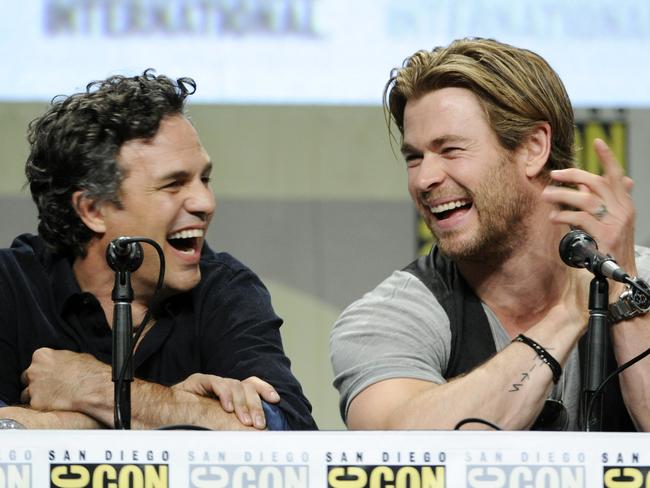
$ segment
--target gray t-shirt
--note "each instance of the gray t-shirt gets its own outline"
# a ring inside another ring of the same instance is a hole
[[[334,371],[334,386],[339,390],[341,415],[345,420],[351,400],[365,388],[380,381],[393,378],[406,378],[419,379],[439,384],[446,383],[443,375],[450,357],[451,335],[449,320],[443,308],[428,288],[415,276],[405,271],[396,271],[372,291],[345,309],[335,324],[330,337],[331,359]],[[564,366],[562,377],[548,398],[559,399],[564,403],[569,413],[569,430],[576,430],[580,389],[580,370],[577,346],[571,353]],[[506,347],[511,339],[493,312],[483,303],[498,352]],[[640,276],[650,281],[650,248],[636,247],[636,261]]]

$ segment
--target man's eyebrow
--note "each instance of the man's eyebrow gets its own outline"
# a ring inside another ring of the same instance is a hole
[[[171,172],[160,175],[158,179],[162,181],[167,180],[181,179],[181,180],[190,178],[192,174],[190,171],[184,170],[177,170]],[[211,162],[207,162],[200,174],[203,175],[212,171],[213,166]]]
[[[163,174],[162,174],[157,178],[162,181],[166,180],[185,179],[189,178],[190,174],[190,172],[185,170],[178,170]]]
[[[435,150],[439,148],[443,145],[448,143],[452,143],[467,142],[469,139],[466,137],[458,135],[446,135],[434,139],[430,141],[427,145],[427,147]],[[401,147],[401,151],[402,155],[418,153],[421,152],[413,146],[408,143],[403,143]]]
[[[403,156],[410,154],[416,153],[418,152],[414,147],[407,143],[403,143],[401,146],[400,151],[401,152]]]

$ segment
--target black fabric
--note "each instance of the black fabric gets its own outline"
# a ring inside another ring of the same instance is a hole
[[[450,379],[473,369],[490,358],[496,352],[496,348],[487,317],[480,301],[460,274],[452,261],[444,257],[435,246],[428,255],[420,257],[404,269],[414,275],[429,288],[448,316],[451,326],[451,347],[449,361],[443,375],[446,379]]]
[[[605,388],[603,394],[603,407],[602,411],[605,413],[602,426],[602,431],[619,432],[632,432],[636,430],[632,420],[629,415],[621,394],[619,380],[616,376]],[[609,376],[618,366],[611,343],[607,335],[605,377]],[[588,338],[588,334],[586,334],[579,340],[579,351],[581,371],[584,371],[587,364]],[[585,411],[587,407],[584,400],[581,395],[581,411]],[[612,412],[619,412],[613,416]]]
[[[480,301],[459,272],[452,260],[446,258],[435,245],[429,254],[421,257],[409,264],[404,270],[416,276],[432,293],[443,308],[449,318],[451,335],[451,346],[449,362],[443,376],[449,379],[470,371],[496,354],[496,347],[486,314]],[[636,431],[623,401],[617,378],[606,389],[604,412],[607,412],[603,424],[603,431]],[[612,347],[608,342],[607,365],[607,374],[611,373],[617,366]],[[579,351],[581,371],[585,369],[585,336],[579,342]]]
[[[310,406],[290,368],[290,362],[284,353],[279,331],[282,321],[273,311],[268,291],[254,273],[227,253],[216,253],[205,245],[201,257],[202,280],[192,291],[177,295],[164,302],[156,314],[156,323],[144,337],[134,356],[135,377],[164,385],[172,385],[197,372],[207,373],[242,380],[251,376],[257,376],[273,385],[281,397],[279,407],[286,416],[290,429],[316,429]],[[18,403],[21,389],[20,373],[30,365],[32,353],[38,348],[45,347],[89,353],[101,361],[110,365],[112,344],[111,332],[100,304],[92,294],[81,291],[74,277],[70,263],[64,258],[51,256],[40,238],[25,234],[17,238],[10,249],[0,250],[0,383],[0,399],[10,405]]]

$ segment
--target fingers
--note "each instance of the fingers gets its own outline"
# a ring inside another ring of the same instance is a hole
[[[598,194],[611,203],[611,198],[623,203],[629,199],[633,183],[631,179],[625,175],[622,167],[611,150],[602,139],[594,139],[594,149],[600,161],[603,172],[602,176],[575,168],[551,171],[551,176],[554,181],[566,184],[575,185],[579,187],[583,185],[591,191]]]
[[[270,403],[276,403],[280,401],[280,397],[276,390],[268,383],[254,376],[246,379],[240,382],[236,380],[228,379],[224,379],[229,387],[229,391],[232,395],[232,399],[235,414],[242,423],[246,425],[251,425],[259,429],[264,429],[266,426],[266,420],[262,404],[262,399]]]
[[[547,201],[552,203],[565,205],[577,209],[585,209],[588,213],[595,214],[599,209],[602,204],[602,199],[592,193],[584,191],[560,187],[550,187],[544,190],[545,196]]]
[[[244,383],[252,385],[257,393],[266,401],[270,403],[276,403],[280,401],[280,397],[274,387],[268,383],[255,376],[253,376],[248,378],[243,381]]]
[[[256,390],[251,385],[241,382],[242,390],[244,394],[244,398],[245,404],[241,405],[244,415],[248,414],[248,419],[252,419],[252,424],[255,428],[262,429],[266,428],[266,421],[261,399]],[[237,413],[237,404],[236,402],[235,407]]]
[[[229,413],[234,413],[242,424],[262,429],[266,428],[266,421],[262,405],[262,399],[270,403],[277,403],[280,399],[279,395],[270,384],[256,377],[250,377],[243,381],[207,374],[195,373],[182,382],[173,387],[204,396],[216,397],[224,410]]]
[[[218,398],[224,410],[230,413],[234,412],[234,400],[236,393],[233,392],[233,388],[236,388],[236,385],[232,384],[231,380],[217,376],[211,375],[202,375],[205,376],[209,384],[207,390],[212,394]]]
[[[631,177],[625,176],[623,179],[625,188],[627,193],[630,193],[632,190],[634,186],[634,182]]]
[[[21,392],[20,397],[21,404],[25,405],[29,405],[31,401],[31,397],[29,391],[29,387],[27,387]]]
[[[564,188],[554,186],[550,186],[544,191],[554,191],[560,189],[565,189],[576,193],[583,194],[590,193],[610,202],[619,202],[620,196],[616,195],[608,181],[604,176],[600,176],[577,168],[568,168],[570,169],[557,170],[551,171],[551,178],[557,182],[568,186]],[[578,190],[572,189],[568,187],[570,185],[576,186]]]
[[[594,141],[594,148],[603,168],[603,173],[606,177],[610,178],[612,183],[622,179],[624,175],[623,169],[617,160],[614,154],[608,146],[602,139],[596,138]]]
[[[265,428],[266,424],[260,397],[252,386],[234,379],[212,376],[210,379],[211,389],[218,398],[224,410],[230,413],[234,413],[242,424],[249,426],[254,426],[261,429]]]
[[[623,169],[610,149],[601,139],[595,139],[594,148],[604,170],[602,175],[593,174],[587,171],[575,168],[551,171],[551,179],[563,186],[549,185],[543,190],[543,197],[546,202],[554,204],[555,208],[549,215],[551,222],[577,227],[592,235],[603,252],[613,255],[624,268],[630,272],[635,270],[634,247],[635,206],[630,193],[633,186],[632,179],[624,175]]]

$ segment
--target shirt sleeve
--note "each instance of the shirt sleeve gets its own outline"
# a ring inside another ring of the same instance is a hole
[[[346,420],[349,405],[356,395],[369,386],[383,380],[395,378],[409,378],[425,380],[440,384],[445,382],[443,374],[449,359],[451,339],[448,317],[433,295],[419,279],[406,271],[397,271],[375,289],[348,307],[334,325],[330,339],[330,352],[334,375],[334,386],[339,390],[341,417]]]
[[[262,405],[264,412],[266,420],[267,429],[273,431],[283,431],[290,430],[285,416],[283,412],[280,408],[262,401]]]
[[[21,322],[17,320],[9,320],[8,317],[12,317],[9,311],[15,302],[11,293],[7,291],[8,286],[6,285],[5,281],[9,275],[4,268],[3,263],[0,263],[0,358],[0,400],[5,405],[11,405],[19,403],[20,393],[24,387],[20,381],[20,376],[22,371],[20,363],[20,352],[17,328],[15,324]],[[15,317],[16,313],[12,316]]]
[[[650,248],[642,246],[635,246],[635,259],[639,276],[646,281],[650,281]]]
[[[279,329],[283,322],[274,312],[268,291],[256,275],[242,265],[241,269],[230,270],[228,278],[224,281],[222,272],[218,279],[222,285],[209,287],[204,297],[202,305],[205,309],[202,320],[205,324],[202,345],[205,372],[242,380],[254,376],[258,377],[272,385],[281,397],[280,403],[273,405],[271,410],[277,410],[284,418],[285,424],[279,423],[281,427],[293,430],[308,430],[317,428],[311,414],[311,406],[302,391],[300,384],[291,372],[290,362],[284,352]]]

